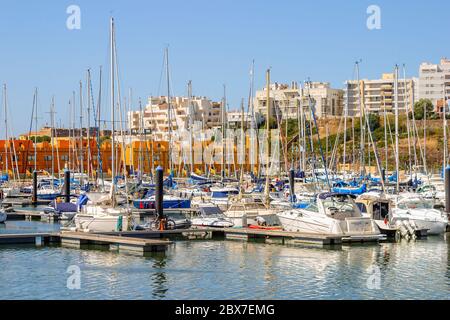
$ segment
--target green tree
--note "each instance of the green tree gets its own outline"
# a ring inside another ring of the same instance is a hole
[[[373,132],[377,129],[380,128],[380,119],[379,115],[371,113],[370,113],[368,117],[369,126],[372,133]]]
[[[277,129],[278,127],[278,123],[276,118],[272,116],[269,123],[270,125],[270,129]],[[266,120],[264,117],[264,119],[259,126],[258,129],[266,129]]]
[[[414,115],[416,120],[423,120],[424,118],[424,112],[426,109],[427,119],[435,119],[436,115],[434,111],[434,107],[430,99],[420,99],[419,101],[415,103],[414,108]]]
[[[35,141],[37,142],[35,143],[50,142],[51,142],[51,137],[47,136],[40,136],[34,137],[36,136],[30,136],[29,139],[30,140],[34,142]]]

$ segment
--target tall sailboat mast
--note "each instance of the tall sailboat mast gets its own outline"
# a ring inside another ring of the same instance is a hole
[[[54,112],[55,114],[54,107],[54,97],[52,97],[51,110],[50,109],[51,121],[51,165],[52,184],[51,185],[53,191],[54,189],[54,129]]]
[[[35,112],[35,116],[34,118],[35,122],[35,126],[34,145],[34,171],[37,171],[37,135],[38,125],[37,121],[38,117],[37,118],[38,106],[38,90],[39,89],[35,88]]]
[[[347,120],[348,116],[349,98],[349,84],[350,83],[346,82],[346,91],[345,104],[344,109],[345,107],[344,114],[344,138],[343,161],[343,166],[345,172],[346,170],[346,153],[347,133]]]
[[[172,121],[171,116],[172,116],[171,112],[170,89],[170,80],[169,59],[169,49],[167,46],[165,51],[166,63],[166,69],[167,91],[167,95],[168,117],[168,132],[169,136],[168,141],[169,141],[168,148],[168,157],[170,170],[171,175],[173,171],[172,150]]]
[[[111,18],[110,23],[110,91],[111,113],[111,120],[112,134],[111,132],[112,140],[111,155],[112,181],[111,196],[114,207],[115,204],[115,191],[114,193],[115,185],[115,170],[116,172],[115,163],[115,109],[115,73],[114,68],[115,64],[114,47],[114,18]]]
[[[360,164],[360,171],[361,175],[365,175],[365,123],[363,122],[364,114],[363,110],[361,93],[360,80],[360,69],[359,65],[360,63],[358,60],[356,63],[356,75],[357,79],[358,97],[358,102],[360,110]]]
[[[271,140],[270,123],[271,115],[270,92],[270,68],[266,72],[266,80],[267,84],[266,93],[266,131],[267,138],[266,143],[266,171],[265,194],[265,202],[268,206],[270,201],[270,195],[269,197],[270,191],[270,165],[271,149],[270,151],[271,145]]]
[[[448,131],[447,124],[447,99],[445,89],[445,83],[443,86],[443,126],[444,138],[443,145],[444,143],[443,150],[443,165],[444,171],[447,166],[448,164],[448,134],[447,129]]]
[[[5,142],[6,140],[5,147],[5,155],[4,159],[6,171],[7,176],[9,173],[9,168],[8,163],[9,159],[8,152],[9,139],[8,134],[8,125],[7,116],[8,118],[7,109],[7,87],[5,83],[3,86],[3,96],[4,110],[4,114],[5,120],[4,118],[5,128]]]
[[[222,101],[222,112],[221,116],[222,128],[222,165],[221,170],[222,182],[225,178],[225,174],[226,154],[226,136],[225,129],[226,117],[225,119],[226,111],[226,87],[225,85],[223,86],[224,90],[224,95]]]
[[[91,154],[90,135],[90,120],[91,100],[91,89],[92,91],[91,84],[91,78],[90,69],[88,69],[87,72],[87,154],[87,167],[88,185],[89,187],[89,182],[91,175]]]
[[[193,129],[194,131],[193,124],[193,120],[194,112],[192,102],[192,81],[188,81],[188,119],[189,129],[190,149],[190,156],[189,154],[190,160],[190,170],[192,174],[194,171],[194,148],[193,143],[194,145],[193,136]]]
[[[98,179],[98,174],[100,171],[100,176],[102,184],[102,188],[104,189],[103,167],[100,148],[100,138],[101,116],[101,107],[102,85],[102,67],[100,67],[99,74],[99,94],[97,104],[97,120],[96,118],[97,127],[96,132],[97,130],[97,167],[97,177]]]
[[[400,185],[399,180],[400,182],[399,163],[399,114],[398,93],[398,83],[399,69],[397,64],[395,67],[394,81],[395,101],[395,147],[396,153],[395,151],[396,161],[396,176],[397,174],[396,183],[396,192],[399,193],[400,189]]]
[[[81,168],[80,182],[81,186],[84,186],[84,158],[83,137],[83,99],[82,94],[83,96],[82,87],[82,83],[80,80],[79,86],[80,106],[80,170]]]

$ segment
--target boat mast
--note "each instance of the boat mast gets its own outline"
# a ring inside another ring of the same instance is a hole
[[[266,93],[266,131],[267,138],[266,143],[266,171],[265,194],[265,202],[268,206],[270,202],[270,165],[271,149],[270,151],[271,145],[271,141],[270,123],[271,115],[270,92],[270,69],[267,69],[266,74],[266,80],[267,84]]]
[[[225,178],[225,174],[226,154],[226,140],[225,125],[226,105],[226,85],[223,85],[224,95],[222,101],[222,112],[221,116],[222,126],[222,169],[221,167],[222,182],[223,182]]]
[[[79,86],[80,106],[80,169],[81,173],[80,178],[80,185],[84,187],[84,160],[83,139],[83,99],[82,94],[83,96],[82,87],[82,81],[80,81]]]
[[[304,92],[302,87],[302,92],[299,104],[300,111],[301,129],[302,143],[301,141],[302,147],[302,160],[301,158],[302,164],[302,172],[306,172],[307,151],[306,136],[306,122],[303,105],[303,96]]]
[[[254,94],[254,71],[255,61],[253,58],[252,62],[252,66],[250,72],[250,86],[249,91],[248,112],[250,119],[251,123],[250,128],[250,138],[252,142],[255,146],[253,149],[254,151],[250,157],[249,153],[249,168],[250,172],[253,172],[254,168],[253,164],[255,159],[257,163],[259,163],[258,159],[259,149],[256,118],[255,117],[253,96]]]
[[[447,112],[446,107],[447,105],[445,87],[445,83],[443,86],[443,124],[444,140],[443,142],[444,146],[443,151],[443,169],[444,171],[447,166],[448,162],[448,142],[447,123],[447,116],[446,118]]]
[[[240,186],[244,185],[243,184],[244,176],[244,167],[246,158],[245,154],[246,152],[245,127],[244,129],[245,123],[244,115],[245,117],[244,110],[244,99],[242,99],[241,106],[241,155],[240,178]],[[241,189],[242,191],[242,186]]]
[[[426,173],[427,171],[427,108],[425,102],[423,107],[424,111],[423,132],[424,130],[424,152],[423,150],[424,156],[424,165]]]
[[[131,131],[131,122],[127,120],[128,138],[130,150],[129,155],[130,163],[130,168],[134,174],[135,169],[134,164],[134,158],[133,141]],[[128,110],[126,119],[129,119],[129,115],[130,115],[133,108],[133,95],[132,88],[129,88],[129,99]]]
[[[79,171],[79,167],[78,148],[78,139],[76,135],[76,110],[75,112],[76,106],[76,94],[74,90],[72,93],[73,104],[72,105],[72,130],[73,142],[74,144],[72,149],[73,153],[73,161],[74,161],[73,165],[73,169],[75,169],[75,163],[76,165],[76,170]]]
[[[52,182],[51,186],[53,191],[54,189],[54,97],[52,97],[51,110],[50,109],[51,121],[51,158],[52,156],[51,167]]]
[[[346,91],[345,104],[344,109],[345,107],[344,114],[344,140],[343,159],[343,166],[345,172],[346,170],[346,152],[347,132],[347,120],[348,116],[349,98],[349,82],[346,82]]]
[[[143,116],[142,103],[140,99],[139,101],[139,112],[140,116],[139,129],[140,135],[139,142],[139,166],[138,164],[139,170],[139,179],[140,183],[142,181],[144,169],[143,150],[142,146],[144,138],[143,136],[144,134],[144,123]]]
[[[169,49],[167,46],[165,51],[166,63],[166,70],[167,90],[167,94],[168,116],[168,132],[169,136],[168,153],[169,166],[170,170],[170,174],[172,174],[173,170],[172,153],[172,128],[171,111],[170,90],[170,82],[169,61]]]
[[[361,176],[365,176],[365,125],[363,121],[364,114],[362,104],[361,90],[360,83],[360,70],[359,66],[360,62],[358,60],[356,63],[356,74],[357,80],[358,96],[358,100],[360,111],[360,129],[361,133],[360,138],[360,172]]]
[[[37,171],[37,135],[38,125],[37,121],[38,103],[38,90],[39,89],[35,88],[35,119],[34,117],[35,122],[35,126],[34,145],[34,171]]]
[[[96,118],[97,124],[97,156],[97,179],[98,177],[98,172],[100,172],[100,176],[102,184],[102,188],[104,191],[104,183],[103,168],[103,164],[101,156],[100,145],[100,138],[101,116],[101,108],[102,86],[102,68],[100,65],[99,76],[99,94],[97,104],[97,120]]]
[[[111,18],[110,23],[110,89],[111,111],[111,118],[112,134],[111,132],[112,140],[111,153],[112,183],[111,192],[112,206],[115,207],[115,191],[114,193],[115,185],[115,126],[115,82],[115,73],[114,68],[115,64],[114,47],[114,18]]]
[[[398,93],[398,81],[399,69],[397,64],[395,67],[394,81],[395,101],[395,150],[396,150],[395,154],[396,158],[396,176],[397,174],[396,183],[396,191],[398,194],[400,190],[400,186],[399,179],[400,181],[399,166],[399,114]]]
[[[5,161],[4,161],[6,164],[6,174],[9,175],[9,167],[8,163],[9,159],[8,154],[9,141],[8,132],[7,110],[7,89],[6,84],[4,84],[3,89],[4,110],[4,114],[5,120],[4,119],[5,125]]]
[[[193,129],[194,131],[193,124],[193,120],[194,112],[192,102],[192,82],[191,79],[188,83],[188,113],[189,129],[190,149],[190,170],[192,174],[194,171],[194,151],[193,142],[194,144],[193,137]]]
[[[88,188],[89,186],[89,182],[91,175],[91,155],[90,134],[90,120],[91,100],[91,89],[92,91],[91,84],[91,78],[90,69],[88,69],[87,72],[87,153],[88,151],[87,158],[87,162]]]

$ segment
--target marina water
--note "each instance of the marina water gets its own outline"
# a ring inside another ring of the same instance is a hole
[[[0,291],[5,299],[61,299],[68,300],[93,299],[265,299],[450,299],[450,241],[447,235],[414,242],[386,243],[371,245],[354,245],[327,249],[304,247],[293,247],[234,241],[202,241],[176,242],[167,252],[141,257],[100,250],[79,250],[53,246],[1,246],[0,251]],[[58,225],[36,222],[12,221],[0,227],[0,233],[48,232],[58,230]],[[66,283],[70,275],[67,271],[72,266],[77,266],[81,272],[80,290],[69,290]]]

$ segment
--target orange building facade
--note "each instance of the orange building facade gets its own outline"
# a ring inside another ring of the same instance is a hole
[[[71,141],[67,138],[57,138],[52,149],[52,144],[48,142],[36,143],[36,152],[34,142],[30,140],[0,140],[0,172],[7,172],[12,176],[18,173],[22,176],[30,176],[34,170],[52,172],[52,168],[56,176],[67,168],[74,172],[90,173],[94,176],[100,172],[100,165],[103,172],[106,176],[112,176],[112,147],[110,139],[105,141],[98,148],[96,140],[91,140],[89,146],[86,138],[81,146],[81,141]],[[125,146],[126,153],[122,154],[122,143],[116,143],[116,172],[122,173],[124,169],[129,173],[139,170],[145,173],[149,173],[159,166],[162,166],[168,174],[169,172],[168,142],[142,142],[137,141]],[[203,174],[207,172],[220,175],[222,161],[217,158],[204,163],[200,155],[200,163],[195,160],[194,171],[199,174]],[[172,166],[177,176],[188,176],[190,169],[190,165],[185,163],[181,155],[172,159]],[[233,160],[234,164],[225,166],[226,174],[230,175],[239,170],[241,166]],[[246,164],[243,169],[255,171],[256,167]],[[212,154],[220,154],[220,147],[216,146]],[[235,160],[237,159],[237,148],[234,148]],[[172,151],[177,150],[181,153],[174,143]],[[245,153],[249,153],[249,144]],[[199,150],[203,150],[202,145]]]

